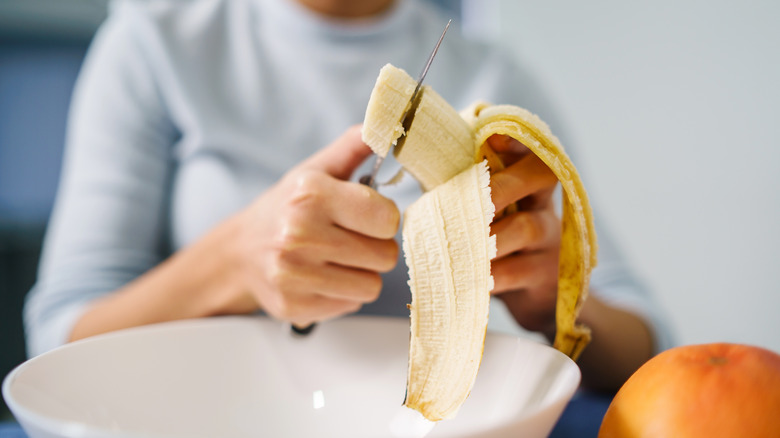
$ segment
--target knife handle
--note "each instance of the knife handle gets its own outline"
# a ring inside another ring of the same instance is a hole
[[[316,323],[312,323],[307,326],[303,327],[299,327],[293,324],[291,324],[291,330],[293,334],[301,336],[305,336],[309,334],[313,331],[316,326]]]
[[[372,175],[370,174],[366,174],[362,176],[358,180],[360,184],[370,187],[374,187],[374,179]]]

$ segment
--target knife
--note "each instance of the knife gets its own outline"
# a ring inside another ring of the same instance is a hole
[[[451,18],[446,24],[444,29],[419,76],[416,86],[408,104],[407,109],[401,118],[402,124],[405,128],[404,132],[396,142],[395,148],[399,148],[406,136],[406,129],[410,124],[414,114],[410,114],[411,109],[415,101],[434,58],[452,21]],[[379,169],[384,161],[384,157],[380,155],[376,155],[375,161],[371,172],[359,178],[359,182],[376,190],[378,186],[376,179]],[[316,322],[301,328],[291,323],[291,330],[295,335],[305,336],[312,332],[316,325]],[[393,149],[393,144],[390,148]]]
[[[411,122],[414,114],[409,114],[418,95],[424,80],[435,56],[450,25],[452,20],[450,18],[443,31],[419,76],[416,86],[408,104],[406,112],[401,117],[402,124],[405,128],[400,138],[396,139],[395,148],[399,148],[406,136],[406,131]],[[376,155],[375,161],[371,173],[363,176],[358,180],[361,184],[366,185],[374,189],[378,186],[376,179],[379,170],[384,160],[384,156]],[[393,144],[390,148],[393,149]]]

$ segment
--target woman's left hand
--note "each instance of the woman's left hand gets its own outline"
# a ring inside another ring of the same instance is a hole
[[[555,305],[557,294],[559,249],[561,240],[561,221],[555,212],[553,194],[558,182],[557,178],[543,162],[519,141],[505,135],[493,135],[488,140],[488,144],[501,157],[506,168],[493,174],[491,178],[492,198],[498,213],[511,204],[517,205],[517,211],[502,217],[497,214],[490,228],[497,240],[497,256],[492,263],[492,272],[496,282],[492,293],[503,300],[519,324],[528,330],[539,331],[549,336],[554,335],[555,321]]]

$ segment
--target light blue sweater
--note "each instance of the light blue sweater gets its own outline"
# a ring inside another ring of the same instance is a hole
[[[149,270],[171,253],[195,241],[216,224],[244,207],[297,163],[331,141],[351,125],[362,121],[368,98],[380,68],[389,62],[416,76],[447,21],[426,2],[403,0],[379,19],[347,24],[325,19],[288,0],[117,1],[91,47],[74,91],[61,184],[46,239],[38,281],[26,302],[25,317],[29,354],[34,356],[64,343],[74,324],[91,301],[117,289]],[[425,81],[458,109],[476,100],[515,104],[539,114],[569,147],[567,138],[538,85],[503,52],[464,39],[455,28],[449,32]],[[669,329],[655,303],[624,264],[605,231],[599,227],[600,263],[592,278],[593,291],[608,302],[638,311],[655,327],[659,349],[670,345]],[[408,315],[406,305],[410,300],[403,259],[396,270],[386,275],[381,299],[363,308],[364,313]],[[420,194],[415,182],[409,177],[398,187],[380,189],[403,209]],[[512,322],[497,309],[490,322],[508,327]],[[398,166],[390,162],[382,171],[392,175]]]

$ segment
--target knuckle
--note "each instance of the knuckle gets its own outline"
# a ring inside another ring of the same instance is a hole
[[[539,241],[543,231],[540,224],[536,219],[533,214],[521,214],[521,222],[524,232],[526,239],[529,243],[534,243]]]
[[[302,206],[315,207],[321,204],[324,195],[323,186],[323,175],[318,172],[310,170],[305,170],[297,173],[293,181],[293,185],[289,200],[290,204],[294,206]]]
[[[281,298],[277,301],[283,301],[293,286],[293,280],[295,276],[290,270],[287,263],[281,260],[277,260],[275,263],[271,263],[268,269],[267,278],[268,283],[271,290]]]
[[[544,226],[540,222],[534,213],[528,212],[517,212],[512,219],[512,226],[516,249],[522,249],[534,246],[540,242],[544,236],[545,230]]]
[[[560,242],[561,226],[560,221],[554,211],[543,211],[538,214],[537,220],[535,222],[535,230],[538,241],[544,244],[544,246],[556,245]]]
[[[284,320],[291,320],[295,319],[298,315],[297,315],[295,303],[287,297],[282,296],[280,300],[278,300],[276,309],[276,313],[277,318]]]
[[[272,247],[275,252],[274,256],[275,260],[281,263],[293,263],[300,262],[309,251],[323,244],[322,235],[315,230],[321,229],[317,223],[317,219],[313,215],[315,211],[311,210],[305,211],[294,212],[286,218],[280,225],[273,240]]]
[[[276,247],[277,251],[275,256],[278,262],[286,262],[292,254],[306,246],[307,237],[306,236],[306,227],[302,226],[295,220],[291,220],[282,227],[277,236],[277,242]]]

